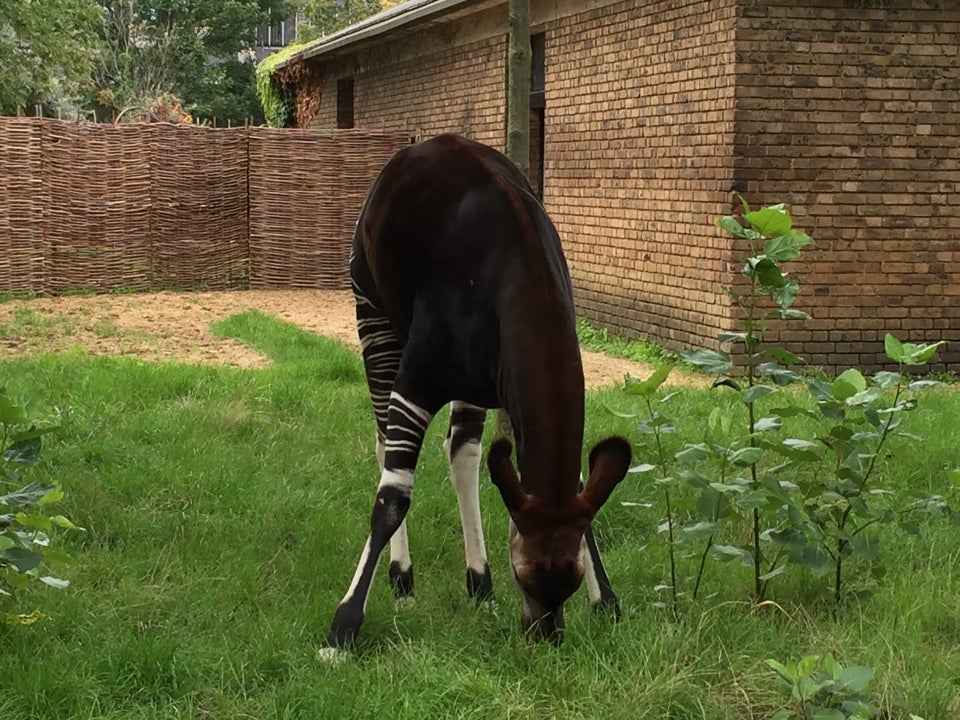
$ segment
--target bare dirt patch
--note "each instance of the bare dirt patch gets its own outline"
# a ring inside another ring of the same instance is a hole
[[[150,362],[174,360],[194,364],[211,364],[250,368],[268,366],[270,359],[238,341],[215,337],[210,330],[212,324],[229,316],[251,310],[259,310],[301,327],[335,339],[358,350],[352,296],[349,291],[294,290],[179,293],[169,292],[129,295],[102,295],[15,300],[0,303],[0,353],[5,356],[63,351],[80,348],[94,355],[131,355]],[[650,366],[585,350],[582,355],[587,388],[599,388],[621,382],[626,374],[644,378],[653,371]]]

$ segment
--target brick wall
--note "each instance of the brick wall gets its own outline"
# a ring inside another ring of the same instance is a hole
[[[947,0],[531,0],[532,31],[545,34],[545,92],[544,203],[561,233],[573,277],[578,310],[593,320],[627,334],[640,334],[673,347],[714,344],[716,333],[732,325],[730,302],[719,286],[735,282],[740,268],[729,240],[712,226],[717,216],[732,212],[732,190],[742,192],[754,206],[785,200],[799,225],[819,242],[794,269],[803,283],[797,306],[810,312],[815,320],[778,329],[775,337],[819,366],[881,365],[883,334],[889,331],[909,341],[960,340],[960,234],[954,232],[960,212],[960,6]],[[334,126],[337,77],[354,76],[357,126],[403,128],[416,138],[452,130],[502,149],[506,39],[504,2],[333,60],[318,60],[325,83],[315,126]],[[947,366],[960,362],[960,341],[940,356]]]
[[[941,366],[960,363],[960,128],[960,4],[937,0],[742,0],[737,35],[737,73],[736,174],[752,203],[787,201],[797,224],[813,236],[818,244],[796,267],[802,289],[795,305],[814,316],[814,320],[784,328],[779,336],[815,364],[879,366],[883,361],[882,338],[887,331],[912,342],[952,341],[940,355]]]
[[[422,139],[446,132],[455,132],[501,149],[505,139],[503,85],[505,76],[506,36],[492,31],[497,25],[495,16],[490,12],[478,14],[446,36],[438,29],[405,37],[359,56],[348,56],[324,65],[325,82],[319,110],[311,124],[316,127],[332,127],[336,116],[336,78],[354,76],[355,108],[356,127],[405,128],[413,138]]]
[[[544,203],[559,229],[573,276],[578,309],[593,320],[626,334],[639,334],[673,345],[700,344],[726,326],[730,306],[718,289],[729,244],[712,226],[713,219],[728,210],[732,161],[734,0],[663,0],[647,3],[580,0],[532,1],[533,32],[544,32],[546,77]],[[445,28],[414,34],[324,64],[325,87],[314,126],[331,127],[336,115],[336,78],[354,76],[356,119],[358,127],[403,127],[418,138],[452,130],[502,149],[504,144],[505,10],[502,6],[472,15]]]
[[[729,302],[719,289],[730,244],[711,225],[716,217],[728,211],[732,173],[735,9],[733,1],[663,0],[659,2],[622,2],[560,19],[546,26],[546,102],[545,203],[564,239],[579,309],[592,319],[627,334],[640,334],[676,347],[709,343],[727,323]]]

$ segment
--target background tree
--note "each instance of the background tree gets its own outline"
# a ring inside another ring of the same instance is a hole
[[[95,0],[3,0],[0,4],[0,114],[13,115],[19,112],[32,113],[36,105],[42,105],[48,113],[64,112],[68,114],[75,114],[84,86],[88,84],[96,37],[95,29],[101,12]]]
[[[103,11],[100,29],[100,47],[93,77],[93,91],[89,102],[105,116],[130,116],[146,110],[157,97],[172,95],[178,97],[186,110],[196,116],[240,123],[251,116],[257,121],[261,114],[254,87],[254,60],[252,54],[257,24],[289,16],[294,11],[287,0],[108,0],[102,3]]]
[[[376,13],[399,4],[398,0],[297,0],[296,4],[299,11],[307,18],[298,28],[298,41],[310,41],[328,35],[358,22]]]

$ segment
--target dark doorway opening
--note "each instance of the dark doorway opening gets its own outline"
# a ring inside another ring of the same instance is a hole
[[[342,78],[337,80],[337,128],[342,129],[354,128],[354,79],[350,77],[348,78]]]

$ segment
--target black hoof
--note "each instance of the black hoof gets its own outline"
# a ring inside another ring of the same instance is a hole
[[[469,567],[466,572],[466,584],[468,596],[475,599],[478,603],[493,600],[493,589],[491,576],[489,566],[485,564],[482,572],[479,572]]]
[[[620,621],[622,617],[621,607],[618,599],[616,595],[611,595],[606,597],[602,597],[597,603],[592,606],[594,613],[599,614],[607,614],[612,613],[615,621]]]
[[[354,604],[346,603],[339,606],[335,614],[325,645],[330,648],[345,649],[353,647],[363,620],[363,613],[362,608],[356,608]]]
[[[392,562],[389,567],[389,581],[392,588],[397,599],[408,598],[414,596],[414,579],[412,567],[402,571],[399,562]]]

